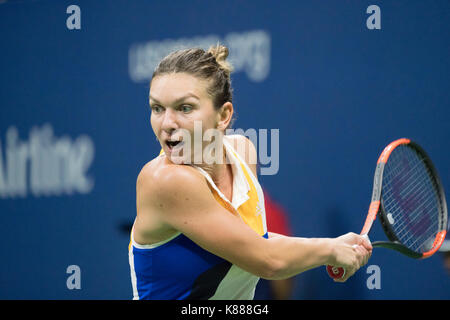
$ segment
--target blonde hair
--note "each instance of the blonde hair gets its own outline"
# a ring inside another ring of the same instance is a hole
[[[212,46],[208,49],[207,53],[209,53],[214,56],[214,57],[222,70],[229,76],[233,70],[233,68],[231,64],[226,60],[229,54],[229,52],[228,48],[222,45],[218,44],[216,46]]]
[[[218,44],[210,47],[207,51],[200,48],[194,48],[179,50],[171,53],[161,60],[153,74],[152,79],[159,75],[171,73],[185,73],[190,74],[201,79],[209,80],[209,86],[207,90],[211,97],[216,110],[220,109],[225,102],[232,102],[232,97],[233,91],[231,85],[231,77],[232,67],[230,63],[226,60],[229,54],[228,48],[222,45]]]

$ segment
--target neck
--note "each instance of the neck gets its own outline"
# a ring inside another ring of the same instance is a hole
[[[231,167],[227,160],[225,147],[224,146],[223,153],[223,158],[221,162],[219,163],[213,162],[215,163],[210,164],[204,163],[196,165],[201,168],[210,175],[213,181],[217,186],[221,185],[226,182],[229,178],[229,172],[231,172]]]

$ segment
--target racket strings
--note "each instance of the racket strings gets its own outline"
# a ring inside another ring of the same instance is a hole
[[[384,199],[385,203],[388,203],[394,199],[395,195],[392,191],[392,187],[390,183],[389,183],[392,179],[392,177],[387,177],[391,172],[391,176],[400,175],[405,175],[405,173],[403,172],[395,172],[395,168],[394,170],[387,170],[387,174],[385,174],[386,179],[387,183],[382,187],[386,188],[384,193],[388,195],[383,197],[385,198]],[[421,177],[417,177],[415,181],[410,182],[408,186],[399,192],[402,197],[411,193],[412,193],[421,187],[421,184],[417,183],[418,182],[417,180]],[[426,191],[430,189],[422,188],[419,194],[416,195],[419,195],[421,193],[428,192]],[[428,202],[429,201],[433,202],[431,203],[437,205],[435,201],[434,203],[429,196]],[[412,167],[410,171],[416,169]],[[422,163],[425,162],[421,158]],[[423,172],[421,172],[422,174],[421,176],[423,177]],[[434,187],[436,187],[436,185],[434,182]],[[415,166],[419,165],[419,163],[415,165]],[[399,165],[396,166],[399,167]]]
[[[424,206],[427,211],[431,210],[429,209],[434,209],[438,210],[438,205],[436,201],[432,197],[428,197],[426,201],[421,204],[421,205],[411,212],[410,217],[412,216],[411,221],[415,220],[416,218],[420,216],[421,208],[422,210]],[[408,193],[414,194],[415,191],[415,198],[419,198],[424,195],[427,191],[427,189],[419,187],[419,184],[411,184],[412,188],[408,188],[406,195],[408,195]],[[395,200],[393,195],[392,197],[392,192],[389,188],[390,186],[387,187],[388,190],[386,193],[390,195],[383,199],[386,204],[387,207],[391,207],[390,206]],[[421,191],[416,192],[419,188],[420,190]],[[431,208],[428,206],[431,205]]]
[[[417,202],[423,199],[423,195],[427,192],[417,187],[414,183],[417,183],[417,180],[423,179],[423,171],[422,174],[416,177],[404,191],[396,195],[402,199],[408,199],[410,203],[406,203],[406,209],[403,205],[401,209],[407,210],[409,215],[407,223],[397,223],[397,228],[396,232],[398,237],[412,248],[416,250],[420,249],[425,244],[429,243],[430,233],[437,228],[436,223],[430,224],[426,230],[422,230],[425,228],[423,225],[416,227],[416,232],[410,232],[410,229],[415,227],[418,222],[423,224],[423,221],[417,221],[418,217],[423,217],[423,209],[427,212],[433,211],[433,209],[437,209],[432,197],[428,197],[427,200],[418,205]],[[388,207],[390,207],[390,200],[394,197],[390,197],[386,202]],[[411,206],[417,207],[417,210],[412,210],[408,207]],[[421,233],[417,232],[418,229]],[[429,225],[429,221],[427,221]]]
[[[417,218],[411,220],[400,229],[402,230],[395,230],[396,235],[399,241],[411,249],[418,252],[422,252],[427,251],[431,248],[431,244],[436,234],[435,230],[437,230],[437,223],[428,224],[428,227],[424,226],[418,227],[422,229],[422,230],[418,229],[415,231],[411,231],[411,226],[408,225],[423,221],[417,221],[416,222]],[[418,230],[420,231],[420,233],[417,231]]]
[[[395,230],[396,235],[400,240],[404,244],[411,249],[422,252],[423,251],[427,251],[429,248],[429,243],[430,245],[429,239],[434,239],[435,234],[436,234],[435,230],[437,230],[438,226],[437,222],[430,224],[426,230],[422,230],[418,236],[417,232],[412,232],[408,229],[412,228],[408,225],[414,224],[418,222],[417,220],[420,216],[420,214],[416,214],[414,218],[413,218],[406,224],[400,226],[399,230]]]
[[[423,252],[429,250],[432,244],[435,235],[440,229],[440,198],[437,189],[437,184],[434,180],[431,172],[426,163],[426,159],[409,147],[405,146],[399,146],[392,152],[383,172],[383,204],[391,227],[399,241],[412,250],[419,252]]]
[[[433,231],[438,229],[436,220],[430,224],[430,220],[425,218],[419,221],[416,220],[420,217],[424,217],[423,212],[429,212],[433,211],[436,212],[437,208],[436,201],[433,200],[433,197],[427,197],[425,202],[423,200],[426,189],[420,188],[413,184],[423,177],[423,171],[422,173],[411,182],[412,188],[408,186],[399,196],[404,199],[404,198],[409,199],[412,204],[406,203],[407,207],[403,206],[403,209],[407,210],[409,215],[407,222],[403,224],[399,223],[396,231],[397,237],[402,238],[402,242],[404,242],[416,250],[429,243],[428,239],[434,235]],[[424,221],[429,225],[424,231]],[[415,232],[411,232],[410,228],[415,228]],[[417,202],[421,200],[423,201],[418,206]],[[409,206],[417,208],[414,211]],[[389,201],[387,201],[387,207],[390,206]],[[413,198],[409,198],[411,194]]]
[[[434,239],[438,229],[438,224],[436,220],[431,223],[425,231],[422,231],[418,238],[417,233],[412,233],[407,231],[407,225],[404,226],[403,229],[398,231],[398,234],[402,237],[404,242],[408,244],[409,242],[409,247],[414,248],[417,250],[421,250],[426,251],[430,248],[430,239]],[[417,220],[420,216],[418,213],[415,218],[411,219],[410,223],[413,224],[417,222]]]
[[[424,158],[421,158],[414,166],[410,168],[408,172],[404,172],[405,163],[401,161],[395,161],[396,165],[394,168],[388,166],[384,173],[385,179],[386,184],[384,186],[388,188],[391,187],[391,181],[394,179],[392,178],[398,176],[401,180],[409,179],[409,185],[400,189],[400,195],[403,196],[406,194],[411,193],[411,188],[419,188],[420,186],[424,186],[417,182],[419,179],[424,177],[425,171],[423,170],[415,170],[420,164],[425,168],[425,163]],[[421,174],[414,179],[416,180],[411,180],[410,176],[411,176],[410,172],[419,173]],[[392,199],[395,195],[390,189],[389,196],[384,198],[385,200]],[[429,175],[427,175],[421,181],[429,182],[433,183]],[[396,153],[393,157],[394,157],[398,154]],[[436,187],[436,184],[433,185]],[[422,190],[426,190],[425,188]],[[391,164],[392,162],[388,163]],[[406,177],[408,178],[401,178]]]

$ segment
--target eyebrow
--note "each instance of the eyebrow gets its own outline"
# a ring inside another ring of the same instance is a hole
[[[191,93],[186,94],[186,95],[179,98],[174,101],[173,104],[177,104],[187,99],[188,98],[194,98],[198,100],[200,100],[196,95],[192,93]],[[158,104],[162,104],[159,101],[150,95],[149,96],[149,100],[150,100]]]

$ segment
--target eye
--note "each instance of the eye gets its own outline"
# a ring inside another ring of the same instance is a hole
[[[185,113],[189,113],[188,112],[192,111],[193,107],[189,105],[182,105],[180,108],[181,111]]]
[[[158,105],[155,105],[151,106],[151,108],[152,112],[157,113],[161,113],[163,110],[164,109],[160,106]]]

